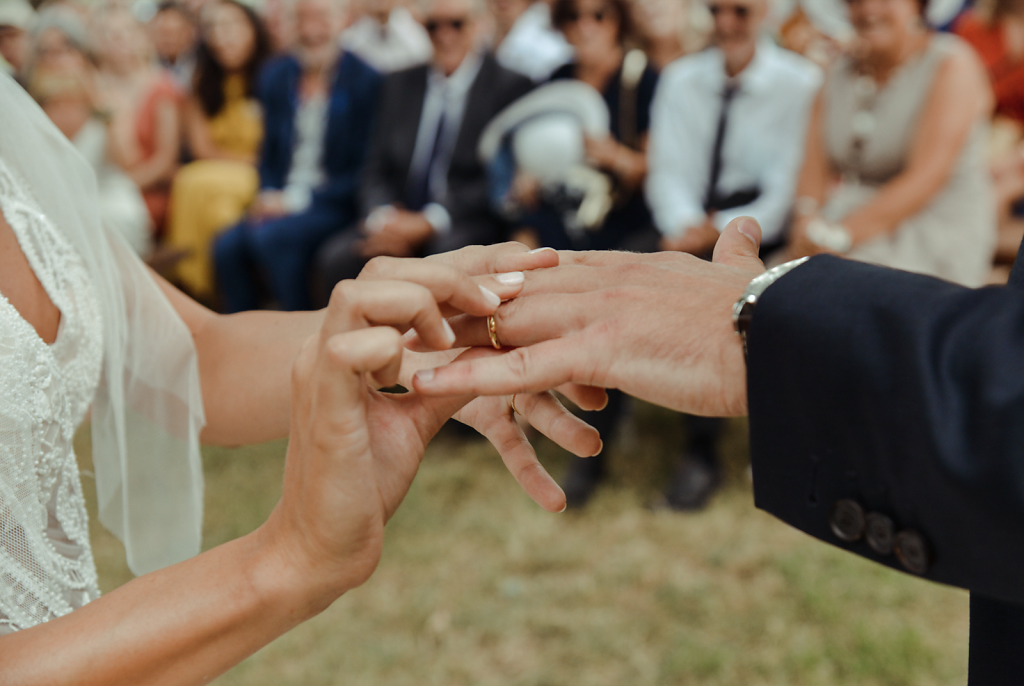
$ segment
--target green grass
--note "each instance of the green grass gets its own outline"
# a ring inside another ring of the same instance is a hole
[[[216,685],[517,686],[824,685],[953,684],[966,682],[968,594],[910,578],[817,542],[754,509],[746,473],[745,422],[731,422],[722,444],[728,468],[728,485],[704,513],[686,516],[649,510],[684,433],[676,414],[643,405],[610,455],[612,479],[584,512],[554,515],[542,511],[521,493],[489,445],[443,436],[434,442],[407,500],[390,524],[383,561],[372,579],[312,621],[287,634],[218,680]],[[237,450],[207,449],[206,546],[211,546],[250,531],[261,523],[279,496],[285,443],[279,442]],[[119,544],[94,522],[92,532],[103,591],[109,591],[129,578]],[[557,476],[568,465],[566,456],[547,441],[537,441],[542,459]],[[87,464],[88,446],[82,435],[78,450]]]

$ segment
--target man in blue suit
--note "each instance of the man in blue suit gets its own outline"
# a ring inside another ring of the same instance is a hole
[[[425,395],[507,394],[553,388],[569,382],[616,389],[685,413],[714,416],[749,414],[755,504],[812,536],[895,569],[971,590],[970,685],[1001,686],[1024,683],[1024,264],[1019,259],[1008,286],[972,290],[932,278],[822,255],[765,271],[757,256],[762,232],[755,221],[745,216],[729,223],[716,246],[712,263],[679,254],[562,253],[560,268],[529,273],[522,295],[500,307],[495,317],[497,339],[512,352],[419,373],[413,387]],[[453,320],[458,346],[491,344],[484,321]]]
[[[297,35],[297,48],[265,65],[260,78],[259,99],[264,109],[265,135],[259,166],[261,190],[247,219],[218,237],[214,249],[217,274],[225,311],[235,312],[259,307],[260,281],[284,310],[310,310],[309,269],[315,252],[330,235],[353,223],[357,217],[356,191],[367,148],[381,77],[359,58],[338,48],[338,38],[343,23],[339,4],[332,0],[296,0],[294,7]]]

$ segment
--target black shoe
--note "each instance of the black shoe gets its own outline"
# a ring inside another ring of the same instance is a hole
[[[675,511],[698,511],[704,508],[713,494],[717,489],[721,481],[719,471],[710,461],[689,455],[683,455],[675,469],[669,485],[663,496],[663,505]]]
[[[575,458],[563,482],[562,487],[565,494],[568,509],[578,509],[583,507],[590,499],[604,476],[604,467],[601,455],[585,458]]]

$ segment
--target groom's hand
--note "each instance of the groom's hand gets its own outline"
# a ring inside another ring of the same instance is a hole
[[[414,382],[417,391],[429,395],[502,394],[545,390],[568,382],[619,389],[644,400],[689,413],[717,416],[746,414],[746,376],[741,342],[732,325],[732,309],[752,278],[765,269],[757,256],[761,233],[755,220],[742,217],[728,224],[716,246],[712,264],[678,252],[643,255],[609,252],[563,253],[558,268],[528,273],[524,289],[516,299],[502,305],[495,315],[501,345],[516,348],[508,352],[419,373]],[[452,322],[458,338],[456,345],[490,345],[485,322],[478,318],[462,317]]]

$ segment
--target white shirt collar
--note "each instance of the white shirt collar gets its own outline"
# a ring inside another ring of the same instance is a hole
[[[779,49],[769,37],[763,37],[758,41],[753,60],[732,80],[739,84],[743,93],[755,93],[770,85],[774,59]],[[706,71],[706,85],[715,90],[721,90],[725,84],[726,78],[724,56],[720,49],[714,47],[709,49],[718,68]]]
[[[447,97],[464,94],[469,90],[475,80],[483,61],[483,53],[478,49],[473,49],[468,53],[459,66],[450,76],[446,76],[439,70],[435,66],[431,65],[428,78],[431,86],[444,87]]]

